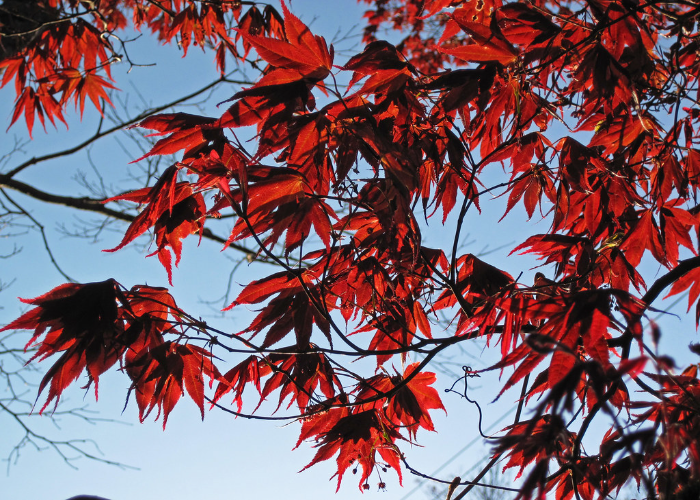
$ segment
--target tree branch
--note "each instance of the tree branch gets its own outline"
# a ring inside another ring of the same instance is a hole
[[[8,188],[44,202],[55,204],[63,206],[105,215],[114,219],[125,221],[130,223],[134,220],[136,216],[131,214],[111,209],[105,206],[101,200],[85,197],[70,197],[51,194],[19,181],[12,179],[9,175],[0,175],[0,186]],[[204,238],[223,244],[227,243],[227,239],[215,234],[209,229],[205,228],[202,234]],[[234,243],[230,243],[229,247],[242,252],[252,259],[257,253],[245,247]]]
[[[103,131],[98,130],[94,135],[76,146],[60,151],[32,158],[18,165],[7,173],[5,177],[13,177],[20,172],[33,165],[46,161],[74,154],[96,141],[104,137],[131,125],[135,124],[144,119],[156,113],[160,112],[198,96],[223,82],[242,84],[248,84],[251,82],[233,80],[229,80],[227,76],[223,76],[192,93],[163,105],[149,109],[130,119],[107,129]]]

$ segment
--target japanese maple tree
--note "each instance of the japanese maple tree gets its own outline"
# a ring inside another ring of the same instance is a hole
[[[1,185],[37,198],[130,221],[116,252],[148,232],[171,286],[176,279],[184,238],[217,238],[209,228],[222,216],[235,220],[230,234],[218,238],[227,250],[267,263],[268,274],[246,284],[225,310],[254,307],[257,315],[237,332],[223,331],[176,306],[177,289],[124,285],[106,276],[104,282],[61,285],[36,298],[22,300],[31,308],[1,330],[30,330],[26,346],[38,348],[32,359],[50,364],[38,390],[47,397],[36,409],[49,412],[67,387],[82,377],[97,393],[100,376],[108,370],[123,371],[142,420],[153,414],[164,423],[183,395],[192,398],[201,412],[218,407],[235,414],[273,409],[300,423],[299,446],[313,445],[317,452],[308,466],[334,459],[338,489],[350,468],[365,490],[389,468],[402,480],[411,457],[405,445],[436,429],[432,415],[444,409],[431,365],[439,354],[484,339],[499,360],[481,372],[465,368],[464,379],[493,369],[501,372],[501,385],[494,393],[517,404],[516,420],[497,435],[489,464],[477,477],[451,482],[452,499],[463,498],[493,466],[518,470],[518,498],[595,499],[615,496],[630,483],[647,499],[697,498],[700,493],[700,365],[676,366],[676,352],[659,352],[659,338],[669,334],[649,319],[665,297],[688,292],[687,308],[700,320],[700,205],[696,204],[700,180],[700,84],[700,3],[621,0],[550,1],[450,0],[368,0],[363,46],[352,56],[338,57],[332,44],[316,34],[283,2],[279,8],[247,1],[133,0],[39,0],[32,2],[5,1],[0,8],[0,64],[4,95],[16,99],[10,125],[23,121],[36,134],[35,122],[58,124],[72,105],[84,114],[87,102],[103,113],[116,86],[109,67],[126,56],[116,42],[125,27],[151,32],[163,42],[212,50],[222,75],[231,64],[259,69],[257,80],[234,89],[216,117],[174,111],[148,114],[131,123],[158,139],[137,162],[160,156],[177,158],[150,185],[106,199],[44,198],[15,178],[33,163],[24,163],[0,175]],[[535,257],[519,275],[498,268],[506,266],[460,249],[467,215],[476,217],[494,194],[505,200],[504,219],[521,210],[539,223],[511,252]],[[593,425],[607,429],[594,448],[582,445]],[[431,243],[422,235],[433,226],[443,228],[443,240]],[[118,201],[141,207],[134,217],[113,208]],[[25,15],[28,2],[38,15]]]

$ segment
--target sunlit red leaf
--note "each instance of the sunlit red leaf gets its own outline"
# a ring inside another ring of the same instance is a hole
[[[211,361],[211,353],[201,348],[191,345],[180,345],[170,342],[166,342],[156,347],[139,353],[125,368],[127,373],[132,380],[132,390],[135,394],[141,421],[145,419],[155,407],[158,407],[158,417],[163,413],[163,427],[167,425],[168,416],[186,390],[200,409],[203,418],[204,384],[204,374],[212,380],[220,378],[220,374]]]
[[[325,425],[317,427],[318,433],[316,437],[318,450],[313,459],[303,470],[322,461],[327,460],[338,454],[336,461],[338,468],[338,488],[347,469],[356,463],[362,470],[360,477],[360,490],[377,465],[377,454],[396,471],[401,482],[400,456],[394,442],[401,437],[394,429],[386,425],[377,410],[369,410],[356,414],[342,416],[330,426],[332,420]],[[337,417],[342,410],[330,410],[325,418],[327,422],[332,417]]]
[[[517,60],[518,52],[503,36],[497,29],[497,25],[493,24],[489,26],[472,20],[464,9],[457,9],[453,14],[453,18],[466,33],[471,37],[472,43],[453,48],[440,48],[442,52],[470,62],[480,62],[495,61],[507,66]]]
[[[172,273],[170,252],[167,247],[171,248],[176,257],[175,266],[179,264],[182,248],[181,240],[192,234],[202,233],[206,211],[202,194],[193,192],[191,184],[184,182],[176,182],[176,168],[171,166],[161,177],[153,188],[148,188],[105,200],[105,203],[118,200],[126,200],[140,203],[148,203],[146,207],[132,222],[119,245],[114,248],[104,251],[111,252],[119,250],[153,227],[156,238],[157,250],[151,255],[158,254],[159,259],[167,271],[169,280],[172,285]]]
[[[257,35],[251,35],[249,31],[238,31],[242,38],[255,48],[259,55],[269,63],[276,67],[290,69],[297,71],[300,79],[305,78],[316,80],[322,80],[327,76],[332,66],[333,54],[329,51],[324,38],[312,34],[308,27],[289,11],[283,1],[284,22],[286,41],[279,40]]]

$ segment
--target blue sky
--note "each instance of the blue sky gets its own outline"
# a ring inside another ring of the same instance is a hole
[[[75,438],[95,439],[106,458],[139,468],[124,469],[86,460],[76,461],[77,471],[67,466],[53,452],[24,448],[18,461],[9,465],[8,474],[0,479],[3,499],[16,500],[34,499],[59,500],[81,493],[97,494],[114,500],[139,499],[243,498],[338,499],[360,498],[356,479],[349,472],[339,493],[335,495],[334,462],[327,462],[298,473],[312,458],[315,450],[307,443],[292,451],[298,437],[299,425],[237,419],[220,411],[208,412],[202,423],[196,405],[184,397],[170,417],[166,430],[151,418],[140,425],[134,401],[123,411],[129,379],[114,371],[101,378],[99,403],[95,403],[93,394],[75,386],[63,395],[66,406],[88,405],[99,417],[124,422],[92,425],[68,417],[60,419],[60,432],[49,418],[36,416],[36,425],[58,439]],[[140,245],[132,245],[116,253],[102,253],[120,242],[125,226],[116,224],[112,230],[103,232],[96,243],[62,236],[55,228],[62,223],[70,229],[76,222],[76,214],[91,221],[96,218],[59,207],[33,204],[19,195],[12,195],[45,224],[53,253],[65,272],[79,282],[100,281],[112,276],[126,287],[144,283],[167,287],[167,276],[155,257],[146,259]],[[158,105],[199,88],[217,76],[210,55],[201,55],[196,48],[183,60],[175,47],[159,47],[147,36],[132,45],[131,58],[140,63],[157,62],[157,67],[134,68],[128,75],[124,64],[113,68],[116,84],[133,103],[139,99],[135,87],[148,104]],[[453,458],[437,475],[447,481],[475,467],[489,454],[479,439],[467,448],[476,434],[477,409],[452,393],[442,396],[449,416],[434,411],[433,415],[438,432],[418,434],[421,447],[403,448],[412,467],[431,474]],[[181,307],[224,329],[242,331],[251,315],[237,311],[222,317],[215,308],[204,303],[221,297],[233,262],[213,243],[204,240],[198,248],[193,237],[186,242],[180,267],[174,273],[173,294]],[[7,254],[15,243],[23,245],[21,253],[1,263],[0,280],[15,282],[1,294],[0,324],[7,323],[22,311],[14,296],[34,297],[65,281],[48,260],[38,234],[31,233],[15,238],[8,237],[7,228],[0,228],[0,254]],[[91,159],[109,184],[121,185],[128,180],[129,162],[141,155],[136,149],[122,150],[113,138],[96,143],[89,151],[36,166],[19,179],[52,192],[75,193],[79,188],[73,177],[81,170],[91,177]],[[466,221],[471,253],[505,246],[484,259],[515,274],[537,265],[533,259],[506,254],[529,233],[546,231],[547,221],[527,221],[524,213],[515,211],[499,224],[505,199],[483,202],[484,215],[477,217],[473,212]],[[331,41],[339,30],[344,33],[354,24],[360,25],[365,7],[350,0],[322,3],[310,0],[295,0],[291,9],[315,31]],[[98,121],[94,113],[87,109],[82,124],[72,118],[70,131],[49,129],[47,133],[35,128],[34,139],[9,161],[9,167],[27,158],[73,145],[90,136]],[[485,410],[485,428],[501,429],[513,419],[498,420],[512,410],[515,394],[509,393],[492,405],[497,374],[473,381],[473,389]],[[400,490],[391,471],[387,475],[388,492],[377,492],[376,475],[364,498],[430,498],[425,489],[414,490],[418,480],[404,470],[404,489]],[[458,373],[462,363],[484,368],[494,359],[477,344],[445,361],[442,369]],[[663,324],[674,341],[685,347],[695,336],[693,323],[668,317]],[[0,425],[5,430],[0,441],[0,457],[4,457],[17,439],[9,429],[18,429],[1,414]],[[451,240],[444,241],[445,230],[425,229],[426,245],[437,247],[451,245]],[[260,277],[260,268],[243,265],[234,276],[237,285]],[[227,88],[206,99],[204,113],[217,114],[213,104],[229,97],[235,89]],[[10,149],[13,136],[23,137],[21,123],[12,128],[0,144],[0,156]],[[0,99],[0,116],[9,125],[11,103],[5,88]],[[455,377],[441,373],[436,386],[441,391],[450,386]],[[659,270],[649,264],[644,275],[652,278]],[[350,48],[357,38],[341,42],[340,48]],[[30,399],[37,389],[29,387]],[[180,111],[197,112],[181,106]],[[46,371],[48,363],[39,366]]]
[[[78,383],[63,394],[64,407],[88,406],[98,417],[122,422],[91,425],[67,416],[54,420],[36,415],[32,420],[33,428],[58,439],[93,439],[107,458],[139,469],[122,469],[83,459],[74,462],[78,469],[69,468],[52,450],[38,451],[26,446],[0,481],[3,499],[20,500],[41,498],[59,500],[81,493],[97,494],[112,499],[170,499],[251,497],[320,498],[358,498],[357,480],[349,472],[339,493],[335,495],[335,462],[322,463],[304,472],[297,472],[313,459],[314,449],[306,443],[292,451],[298,437],[299,425],[250,421],[216,411],[208,412],[203,423],[195,405],[185,397],[171,415],[166,430],[151,418],[140,425],[134,401],[123,411],[129,380],[117,371],[101,377],[99,402],[95,404],[92,392],[81,390]],[[54,206],[43,206],[10,193],[46,226],[52,251],[64,272],[81,283],[114,277],[127,288],[138,283],[167,286],[166,274],[155,258],[144,258],[144,250],[133,245],[115,253],[104,253],[100,250],[116,246],[123,234],[124,224],[102,233],[96,243],[63,236],[57,229],[59,223],[74,229],[77,217],[91,221],[97,217]],[[199,88],[216,77],[211,58],[192,47],[184,60],[174,47],[160,47],[146,36],[131,45],[130,54],[135,63],[157,63],[156,67],[136,67],[127,75],[125,64],[113,67],[116,83],[130,103],[139,101],[135,87],[148,104],[158,105]],[[223,318],[211,307],[201,303],[219,298],[225,289],[225,279],[233,263],[220,253],[220,246],[204,240],[198,248],[194,237],[186,242],[180,269],[175,271],[173,293],[181,306],[235,332],[243,328],[245,320],[238,311]],[[133,148],[126,154],[112,138],[98,142],[86,152],[39,165],[26,171],[19,179],[55,193],[77,194],[81,188],[73,178],[80,171],[94,180],[89,161],[93,162],[107,183],[122,185],[137,168],[128,164],[141,153]],[[35,297],[65,281],[50,263],[38,234],[31,232],[18,238],[0,238],[0,253],[8,253],[15,243],[22,246],[21,252],[5,262],[0,274],[2,281],[17,279],[3,294],[0,323],[7,323],[23,310],[15,297]],[[294,2],[291,9],[317,32],[331,41],[338,32],[345,33],[355,24],[360,25],[365,6],[351,1],[323,5],[308,0]],[[37,122],[32,141],[10,159],[9,168],[22,160],[75,145],[91,135],[99,118],[88,108],[81,124],[72,113],[69,132],[61,127],[43,132]],[[424,448],[405,449],[413,466],[431,473],[468,443],[447,431],[423,436]],[[388,492],[378,492],[374,482],[364,497],[398,498],[407,494],[418,483],[404,471],[404,490],[399,489],[394,473],[387,473]],[[4,457],[22,434],[5,416],[0,415],[4,435],[0,440],[0,456]],[[443,473],[448,480],[473,464],[475,456],[463,452]],[[475,419],[474,409],[455,398],[445,397],[449,413]],[[0,140],[0,155],[8,152],[14,138],[27,139],[19,122]],[[205,113],[216,114],[214,104],[230,96],[236,89],[228,88],[207,99]],[[261,271],[243,266],[234,277],[239,284],[258,277]],[[0,99],[0,115],[9,124],[11,105],[10,98]],[[441,411],[434,414],[437,425],[444,429],[448,423]],[[466,451],[486,456],[478,441]],[[338,48],[348,48],[359,41],[359,36],[342,42]],[[425,498],[423,491],[415,491],[409,498]],[[50,366],[50,360],[38,366],[43,373]],[[34,398],[36,387],[28,387],[29,400]],[[181,106],[178,111],[197,111]],[[440,388],[452,382],[445,379]]]

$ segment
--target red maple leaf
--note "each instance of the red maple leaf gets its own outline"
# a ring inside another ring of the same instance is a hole
[[[155,347],[142,350],[124,367],[132,382],[132,386],[139,409],[139,417],[142,422],[157,405],[158,409],[157,420],[163,413],[163,427],[165,428],[170,413],[186,390],[198,407],[204,419],[204,375],[210,378],[210,384],[222,376],[212,362],[212,356],[209,351],[193,345],[181,345],[171,342],[165,342]]]
[[[304,78],[317,81],[323,80],[331,70],[333,57],[332,46],[330,53],[323,37],[313,35],[309,28],[305,25],[287,9],[286,4],[282,2],[286,40],[284,41],[250,34],[249,30],[237,30],[243,39],[253,46],[260,56],[273,66],[285,70],[290,70],[297,80]]]
[[[129,346],[122,316],[118,307],[118,302],[124,303],[125,299],[116,282],[110,279],[104,282],[83,284],[68,284],[62,285],[41,296],[31,299],[21,299],[25,303],[36,306],[0,330],[5,331],[13,329],[33,329],[34,333],[24,349],[31,347],[44,334],[44,339],[37,343],[38,349],[31,359],[43,360],[55,354],[63,353],[48,371],[40,383],[39,394],[50,384],[48,397],[40,413],[55,399],[57,407],[62,392],[86,369],[90,378],[90,383],[94,381],[96,398],[98,393],[99,376],[114,365]]]
[[[377,453],[386,464],[396,471],[401,482],[400,454],[394,442],[402,437],[382,417],[378,410],[369,410],[354,414],[342,416],[344,409],[331,409],[326,413],[311,417],[309,421],[315,424],[310,431],[307,426],[308,437],[316,436],[318,450],[312,461],[301,470],[304,470],[322,461],[330,459],[337,453],[338,479],[337,488],[338,491],[345,471],[355,463],[363,469],[360,478],[360,490],[377,466]]]
[[[411,439],[415,439],[419,426],[430,431],[435,431],[429,411],[435,409],[446,411],[437,391],[431,385],[435,383],[436,377],[434,373],[426,372],[413,373],[419,368],[419,363],[412,363],[405,368],[403,375],[398,375],[391,377],[384,375],[378,375],[369,379],[361,384],[361,389],[357,395],[357,402],[361,403],[364,399],[381,397],[372,403],[367,403],[362,406],[380,410],[384,408],[386,418],[398,428],[407,428]],[[392,394],[387,405],[385,395]]]
[[[177,169],[173,166],[164,173],[154,187],[146,188],[105,200],[104,203],[120,200],[125,200],[147,204],[146,208],[133,220],[120,244],[114,248],[103,251],[113,252],[122,248],[153,226],[156,238],[157,250],[150,255],[156,254],[168,273],[168,280],[172,285],[172,272],[171,255],[167,247],[171,248],[176,257],[175,266],[179,264],[182,247],[181,240],[192,234],[199,233],[201,239],[206,213],[206,208],[202,194],[194,192],[188,182],[176,182]]]

